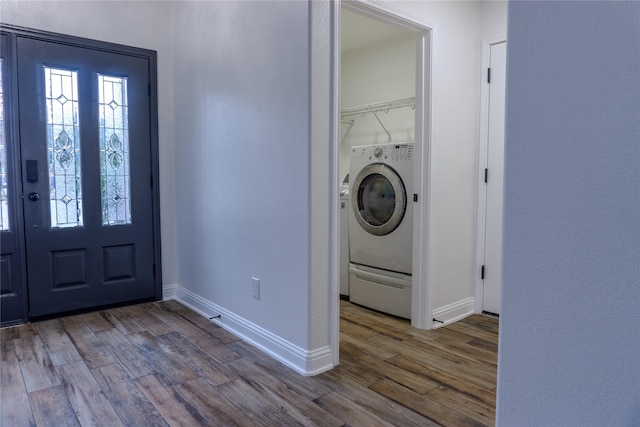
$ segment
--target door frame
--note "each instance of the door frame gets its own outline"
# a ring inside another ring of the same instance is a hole
[[[485,254],[486,222],[486,208],[487,188],[484,179],[484,172],[488,165],[488,140],[489,118],[489,84],[487,81],[487,70],[490,66],[490,53],[492,45],[507,42],[506,33],[502,33],[490,38],[482,40],[482,63],[481,74],[480,132],[478,158],[477,218],[476,233],[476,268],[474,292],[474,313],[479,314],[483,312],[483,292],[484,282],[482,278],[482,267],[484,264]]]
[[[7,232],[14,234],[16,259],[14,260],[15,266],[11,264],[11,278],[17,282],[19,293],[15,298],[20,305],[21,316],[4,322],[0,326],[8,326],[23,323],[28,320],[28,296],[26,289],[25,235],[24,230],[22,195],[22,181],[20,148],[17,144],[19,131],[18,122],[18,106],[16,94],[18,93],[17,66],[15,59],[15,38],[4,25],[0,25],[0,29],[7,38],[7,44],[4,56],[6,62],[3,66],[3,82],[8,90],[3,92],[5,127],[5,152],[6,156],[7,176],[10,180],[7,184],[7,188],[13,195],[13,205],[8,207],[9,223],[15,228]]]
[[[333,205],[331,214],[332,240],[330,321],[331,345],[335,349],[334,360],[338,364],[339,332],[339,267],[340,263],[339,244],[340,215],[339,190],[340,183],[338,166],[339,162],[341,62],[340,12],[343,8],[352,12],[410,30],[415,33],[417,38],[416,85],[416,109],[414,187],[414,193],[418,195],[420,201],[414,204],[414,223],[411,323],[415,327],[429,330],[432,326],[431,292],[428,281],[429,225],[430,199],[430,162],[432,109],[431,108],[431,76],[433,25],[419,21],[382,2],[343,1],[337,0],[334,4],[334,19],[332,31],[332,79],[333,84],[332,105],[332,163],[331,182]]]
[[[22,186],[22,159],[19,151],[20,137],[17,125],[18,116],[17,111],[18,106],[17,91],[17,38],[22,37],[104,52],[109,52],[146,59],[149,66],[149,122],[151,151],[150,155],[151,167],[150,188],[152,200],[152,212],[153,248],[154,276],[154,300],[162,299],[161,231],[160,224],[159,158],[158,109],[157,70],[157,51],[128,46],[114,43],[5,24],[0,24],[0,30],[9,34],[9,64],[11,79],[11,86],[10,99],[4,101],[9,113],[6,145],[11,147],[7,162],[12,162],[12,176],[13,186],[17,195],[23,195]],[[17,226],[21,235],[19,245],[20,249],[22,285],[22,298],[24,306],[24,321],[29,321],[28,293],[24,223],[22,215],[23,207],[20,201],[23,197],[17,197],[18,202],[10,209],[16,217]]]

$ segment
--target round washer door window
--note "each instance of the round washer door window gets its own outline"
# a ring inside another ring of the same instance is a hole
[[[356,220],[364,230],[375,235],[385,235],[390,233],[398,227],[404,216],[407,201],[405,188],[400,178],[394,169],[387,165],[380,163],[374,163],[363,168],[357,176],[353,184],[352,203]]]

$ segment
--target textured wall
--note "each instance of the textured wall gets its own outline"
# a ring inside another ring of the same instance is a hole
[[[305,2],[256,2],[185,2],[180,4],[173,22],[175,112],[178,281],[180,285],[276,335],[304,348],[308,339],[310,222],[310,127],[309,116],[310,96],[309,5]],[[251,276],[261,279],[261,300],[252,299]]]
[[[498,424],[502,426],[623,426],[640,425],[640,181],[640,2],[511,2],[509,7],[503,301],[499,349]]]

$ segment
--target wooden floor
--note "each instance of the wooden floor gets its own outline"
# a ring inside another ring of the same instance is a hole
[[[497,338],[497,319],[474,316],[449,326],[430,331],[421,331],[410,327],[409,322],[380,314],[342,301],[340,367],[314,377],[303,377],[176,302],[152,303],[51,320],[1,330],[1,341],[0,420],[2,426],[195,426],[199,425],[214,426],[315,426],[488,426],[494,424]]]

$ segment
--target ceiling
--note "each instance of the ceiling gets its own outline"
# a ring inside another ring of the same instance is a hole
[[[401,27],[392,25],[342,9],[341,14],[341,49],[342,53],[376,44],[395,38],[412,34],[412,32]]]

